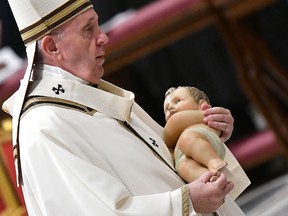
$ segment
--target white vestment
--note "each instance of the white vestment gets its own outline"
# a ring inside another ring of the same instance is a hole
[[[165,216],[198,215],[194,211],[184,182],[175,172],[172,158],[162,138],[162,128],[145,113],[134,101],[134,94],[102,81],[97,89],[75,79],[51,74],[47,76],[42,75],[41,79],[33,81],[30,87],[28,96],[30,99],[24,108],[20,123],[19,134],[20,157],[23,182],[23,190],[29,216],[111,216],[115,215],[136,216]],[[6,103],[9,110],[13,113],[13,104],[12,99]],[[243,214],[237,205],[233,205],[232,211]],[[60,70],[58,68],[44,66],[51,72]],[[17,96],[17,92],[13,97]]]

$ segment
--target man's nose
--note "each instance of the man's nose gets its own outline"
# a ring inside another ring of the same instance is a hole
[[[107,44],[109,41],[109,39],[107,35],[106,36],[106,32],[105,34],[101,29],[101,32],[98,38],[97,43],[98,44]]]

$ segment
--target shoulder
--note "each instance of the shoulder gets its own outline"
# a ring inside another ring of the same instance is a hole
[[[61,130],[64,133],[70,133],[79,130],[81,124],[88,124],[88,122],[94,114],[95,114],[96,110],[91,109],[80,104],[65,100],[47,97],[31,97],[26,100],[21,116],[20,127],[20,133],[30,134],[34,136],[44,134],[38,132],[43,132],[56,133]]]
[[[92,115],[97,111],[93,109],[75,102],[57,98],[41,96],[31,96],[33,97],[28,97],[25,101],[23,109],[21,116],[22,117],[30,111],[38,107],[55,107],[62,108],[63,111],[73,110],[79,112],[81,112],[88,115]]]

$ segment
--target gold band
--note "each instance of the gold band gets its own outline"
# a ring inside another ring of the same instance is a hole
[[[23,41],[25,45],[38,39],[42,37],[58,26],[64,23],[72,18],[76,15],[88,9],[89,8],[93,7],[93,6],[89,0],[70,0],[57,9],[53,11],[49,14],[37,22],[21,30],[20,33]]]

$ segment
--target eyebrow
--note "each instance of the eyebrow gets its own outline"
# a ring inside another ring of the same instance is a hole
[[[82,31],[86,29],[85,28],[89,26],[90,24],[91,26],[91,24],[95,19],[97,22],[98,18],[99,17],[91,17],[82,28]]]

